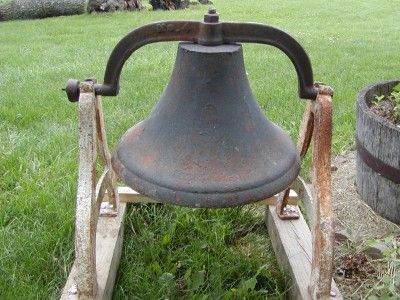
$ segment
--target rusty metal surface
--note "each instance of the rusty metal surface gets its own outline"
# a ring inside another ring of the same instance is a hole
[[[294,65],[297,73],[299,85],[299,94],[301,98],[308,99],[316,99],[317,92],[313,85],[313,77],[311,65],[307,54],[298,42],[288,34],[276,28],[261,24],[251,23],[243,23],[219,22],[218,14],[214,10],[210,10],[204,17],[204,22],[186,21],[171,21],[155,23],[143,26],[133,31],[127,35],[116,45],[109,58],[107,65],[103,84],[95,84],[96,95],[115,96],[119,93],[119,82],[120,74],[124,64],[131,54],[141,47],[151,43],[170,41],[188,41],[199,44],[212,46],[242,42],[247,43],[259,43],[273,46],[283,51],[290,59]],[[68,98],[72,101],[77,101],[78,97],[76,90],[67,89]]]
[[[96,126],[97,146],[100,159],[105,167],[105,172],[106,176],[104,182],[109,195],[110,203],[111,207],[113,211],[112,214],[116,215],[118,210],[117,203],[119,202],[118,195],[116,177],[115,173],[112,167],[111,160],[111,155],[108,146],[103,113],[101,96],[97,94],[95,101],[95,108],[96,116],[95,114]],[[102,195],[98,201],[102,201],[103,197]]]
[[[299,152],[300,158],[303,159],[307,153],[312,138],[314,126],[313,102],[313,101],[308,100],[306,103],[306,107],[304,113],[302,123],[300,127],[299,138],[297,146],[297,148]]]
[[[332,102],[333,90],[328,86],[316,82],[315,87],[318,91],[318,95],[316,101],[308,101],[306,107],[301,127],[298,145],[298,149],[301,159],[303,159],[308,149],[312,138],[314,142],[312,150],[313,178],[314,197],[312,204],[306,203],[306,207],[312,208],[307,211],[310,215],[312,230],[312,245],[313,249],[312,260],[312,268],[309,288],[312,299],[330,299],[331,295],[331,289],[333,262],[333,215],[331,199],[331,165],[330,161],[331,155],[332,121]],[[287,203],[288,189],[280,194],[277,203],[276,210],[279,217],[284,220],[297,219],[296,212],[291,213]]]
[[[363,162],[376,172],[381,176],[397,184],[400,184],[400,168],[395,168],[385,162],[372,154],[363,146],[358,137],[356,137],[356,145],[357,153]]]
[[[279,218],[283,220],[288,220],[299,219],[300,215],[300,214],[297,207],[293,205],[288,205],[289,195],[290,191],[290,187],[279,194],[277,200],[276,207],[276,211]]]
[[[304,158],[311,142],[314,124],[313,105],[314,101],[308,100],[306,106],[302,122],[300,129],[299,138],[297,148],[299,153],[300,159]],[[299,213],[296,211],[290,210],[290,208],[287,208],[288,203],[289,189],[288,189],[281,193],[277,200],[276,211],[279,218],[284,220],[295,219],[299,219]]]
[[[332,128],[332,101],[333,91],[329,86],[321,85],[316,85],[319,91],[316,101],[313,104],[314,125],[312,154],[313,172],[313,181],[315,206],[315,223],[312,229],[313,243],[312,268],[310,287],[310,292],[313,299],[329,299],[331,291],[331,287],[333,268],[333,249],[334,245],[333,216],[331,197],[331,150]]]
[[[211,47],[181,42],[173,73],[165,91],[157,105],[149,117],[129,130],[121,139],[113,155],[113,167],[120,178],[138,192],[168,203],[194,207],[226,207],[254,202],[270,197],[286,188],[297,177],[300,166],[296,147],[285,132],[266,118],[257,103],[250,89],[245,72],[241,45],[223,45]]]

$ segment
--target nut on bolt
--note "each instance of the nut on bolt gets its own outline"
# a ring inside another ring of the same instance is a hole
[[[65,90],[66,93],[69,101],[73,102],[77,102],[79,99],[80,92],[79,87],[80,83],[78,80],[74,79],[69,79],[67,82]]]
[[[218,23],[219,21],[219,15],[216,10],[215,8],[209,8],[207,13],[204,16],[204,22],[207,23]]]

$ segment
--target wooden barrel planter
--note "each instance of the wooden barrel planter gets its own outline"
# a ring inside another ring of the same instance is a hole
[[[382,216],[395,223],[400,224],[400,128],[391,123],[384,118],[372,112],[369,108],[376,95],[389,95],[393,88],[400,80],[392,80],[379,83],[369,86],[360,92],[358,96],[356,109],[357,113],[357,132],[356,136],[357,150],[357,173],[356,180],[357,190],[361,198],[365,202],[376,212]]]

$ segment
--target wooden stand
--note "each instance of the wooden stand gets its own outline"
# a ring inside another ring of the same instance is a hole
[[[305,183],[299,178],[292,184],[291,189],[257,203],[267,205],[266,214],[269,234],[280,266],[288,271],[292,280],[292,286],[289,292],[292,299],[343,299],[332,279],[333,257],[333,234],[330,183],[331,103],[332,90],[324,86],[318,86],[320,93],[316,100],[308,103],[300,135],[299,145],[300,157],[304,156],[313,137],[313,195]],[[92,81],[81,83],[79,101],[79,170],[76,214],[75,261],[60,299],[111,299],[121,254],[123,235],[123,221],[126,210],[126,203],[158,203],[157,201],[141,195],[127,187],[117,187],[114,173],[112,169],[106,139],[100,96],[95,95]],[[96,180],[96,166],[97,148],[105,169],[100,179]],[[303,200],[309,216],[310,230],[296,204],[298,200]]]

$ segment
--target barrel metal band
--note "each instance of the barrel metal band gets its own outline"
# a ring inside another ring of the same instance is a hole
[[[356,145],[358,154],[362,161],[366,164],[373,170],[382,176],[397,184],[400,184],[400,169],[391,166],[386,163],[380,159],[371,154],[361,143],[356,136]]]

